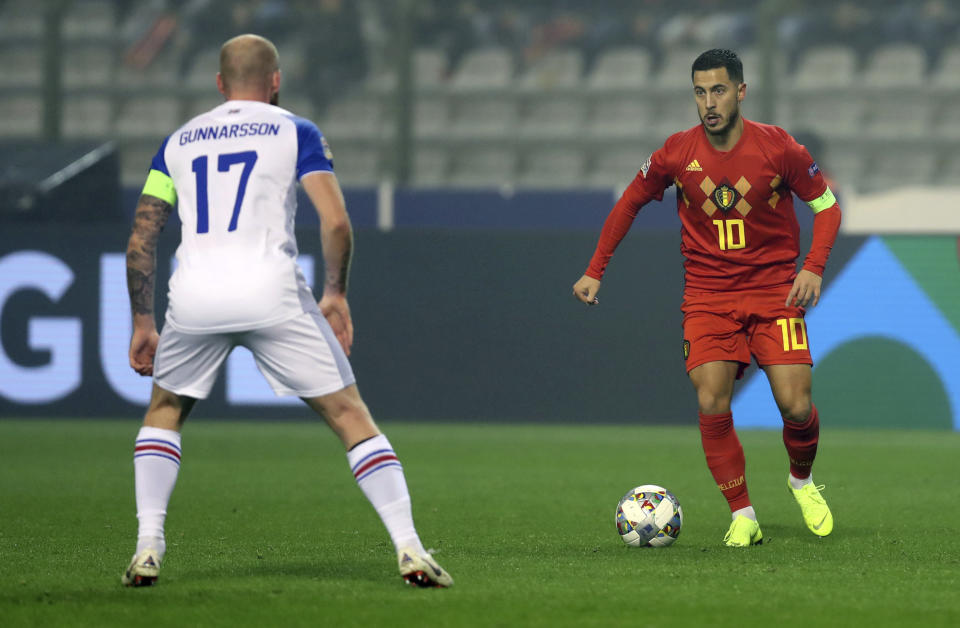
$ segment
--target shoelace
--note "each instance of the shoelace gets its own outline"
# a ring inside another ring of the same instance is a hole
[[[817,505],[825,505],[825,501],[819,491],[825,490],[825,485],[815,485],[811,484],[807,485],[801,490],[810,501]],[[814,486],[815,491],[805,490],[807,486]],[[811,504],[800,504],[805,508]]]

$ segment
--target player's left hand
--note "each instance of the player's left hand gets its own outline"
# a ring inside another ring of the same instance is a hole
[[[808,270],[800,270],[796,277],[790,292],[787,297],[785,304],[788,307],[795,305],[799,307],[807,307],[808,303],[813,307],[818,303],[821,291],[822,277]]]
[[[345,295],[339,294],[329,294],[325,293],[318,305],[322,313],[327,320],[345,353],[349,357],[353,339],[353,326],[348,302]]]

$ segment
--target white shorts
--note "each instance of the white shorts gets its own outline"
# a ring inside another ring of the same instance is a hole
[[[333,393],[356,382],[348,360],[328,323],[318,310],[300,314],[290,320],[265,328],[245,331],[197,334],[176,331],[168,323],[163,327],[154,361],[154,381],[160,387],[176,394],[202,399],[209,395],[222,365],[235,346],[243,346],[250,350],[260,371],[278,396],[291,395],[310,398]]]

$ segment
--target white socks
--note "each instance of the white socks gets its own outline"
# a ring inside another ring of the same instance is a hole
[[[421,553],[425,552],[414,526],[412,515],[410,498],[402,468],[391,445],[385,436],[381,434],[355,445],[347,453],[348,462],[358,484],[382,520],[397,550],[408,547]]]
[[[167,506],[178,475],[181,453],[181,434],[176,431],[143,426],[137,436],[134,455],[135,485],[137,512],[139,527],[136,554],[146,548],[151,547],[158,550],[161,560],[165,551],[164,526]]]
[[[165,551],[164,524],[167,508],[179,471],[181,452],[181,434],[176,431],[143,426],[137,435],[134,457],[136,501],[139,526],[136,554],[149,546],[159,551],[161,560]],[[407,547],[419,552],[426,552],[414,527],[410,498],[402,468],[387,438],[382,434],[362,442],[347,452],[347,458],[358,484],[382,520],[397,550]]]
[[[740,515],[744,516],[754,521],[757,521],[757,517],[753,507],[749,506],[732,512],[732,519],[736,519]]]
[[[799,490],[804,486],[813,482],[812,477],[812,473],[808,477],[803,479],[794,477],[792,473],[789,473],[788,479],[790,486],[795,490]]]

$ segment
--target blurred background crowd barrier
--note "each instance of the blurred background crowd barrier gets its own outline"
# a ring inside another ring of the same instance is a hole
[[[844,211],[843,232],[828,269],[823,304],[810,313],[818,404],[842,425],[960,426],[960,248],[960,130],[952,104],[960,94],[960,6],[947,0],[731,0],[311,0],[49,0],[0,0],[0,414],[139,414],[146,385],[125,373],[127,318],[121,259],[130,216],[152,156],[163,138],[186,120],[221,101],[214,84],[220,43],[239,32],[259,32],[278,44],[284,76],[280,105],[315,121],[329,140],[357,233],[358,253],[352,292],[359,337],[354,363],[374,410],[389,418],[438,419],[694,422],[695,407],[680,357],[678,223],[672,195],[644,210],[606,279],[604,307],[585,313],[569,298],[569,286],[583,271],[608,208],[647,157],[671,134],[698,122],[690,91],[690,64],[707,47],[734,47],[745,61],[746,117],[783,126],[808,147],[836,188]],[[240,356],[203,409],[210,417],[293,413],[259,390],[250,361]],[[762,427],[779,424],[762,376],[753,369],[736,396],[738,421]],[[317,264],[314,215],[304,210],[298,218],[307,264]],[[810,212],[800,204],[801,228],[809,238]]]

